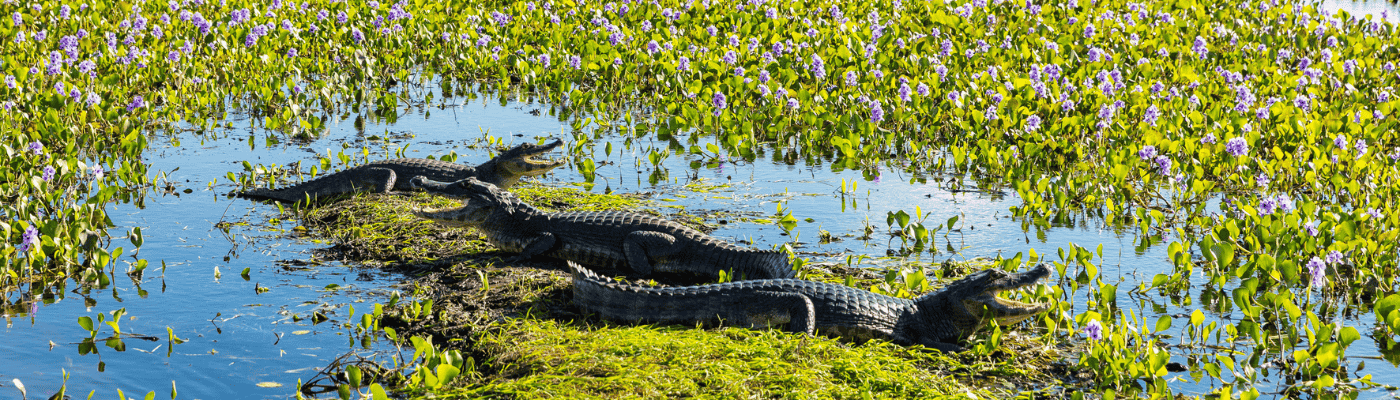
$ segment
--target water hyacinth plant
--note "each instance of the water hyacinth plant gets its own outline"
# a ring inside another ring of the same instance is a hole
[[[1193,322],[1180,330],[1192,343],[1170,354],[1139,340],[1127,354],[1126,335],[1163,331],[1110,305],[1117,287],[1105,288],[1088,256],[1062,259],[1086,272],[1061,294],[1068,303],[1081,285],[1099,296],[1093,321],[1101,327],[1084,362],[1150,366],[1096,377],[1096,389],[1171,392],[1157,367],[1166,356],[1184,359],[1190,380],[1232,378],[1237,391],[1260,379],[1265,354],[1289,354],[1273,366],[1301,379],[1289,391],[1369,388],[1368,377],[1347,375],[1336,361],[1355,340],[1340,323],[1324,318],[1337,307],[1364,310],[1397,289],[1397,166],[1396,26],[1379,18],[1320,12],[1316,4],[1286,0],[1232,2],[1160,1],[744,2],[667,0],[647,2],[325,1],[232,0],[175,2],[11,2],[0,4],[3,85],[0,89],[0,173],[3,208],[0,287],[12,292],[23,279],[100,285],[121,249],[80,245],[89,234],[107,235],[106,206],[118,201],[142,203],[153,176],[142,159],[150,130],[175,126],[212,127],[234,109],[258,115],[258,126],[297,137],[313,137],[337,113],[395,114],[415,95],[394,81],[442,82],[445,96],[470,87],[518,90],[558,108],[565,119],[622,120],[625,113],[647,134],[665,135],[698,154],[711,143],[731,157],[754,160],[767,150],[800,151],[810,163],[879,171],[881,163],[919,175],[955,174],[988,188],[1013,188],[1022,201],[1013,214],[1040,227],[1076,212],[1135,230],[1143,246],[1167,244],[1174,269],[1134,289],[1176,306],[1200,308],[1189,296],[1172,296],[1194,286],[1221,299],[1211,316],[1238,312],[1236,319]],[[1211,345],[1230,348],[1248,360],[1225,363],[1200,347],[1213,335]],[[1063,317],[1050,316],[1048,326],[1071,326]],[[1316,288],[1316,298],[1296,294]]]

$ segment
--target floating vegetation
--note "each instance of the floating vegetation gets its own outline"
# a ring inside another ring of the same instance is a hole
[[[874,181],[891,167],[919,176],[951,173],[990,191],[1014,189],[1023,202],[1012,210],[1028,231],[1087,216],[1135,235],[1140,248],[1165,245],[1172,268],[1141,282],[1105,281],[1102,250],[1070,245],[1053,259],[1028,252],[995,262],[1000,269],[1053,261],[1062,282],[1030,296],[1058,299],[1059,311],[1038,319],[1048,341],[1084,343],[1077,367],[1095,370],[1093,392],[1164,396],[1183,391],[1255,398],[1264,385],[1280,396],[1347,397],[1395,382],[1373,382],[1347,350],[1371,341],[1390,364],[1398,363],[1396,281],[1400,221],[1397,122],[1396,26],[1379,18],[1320,13],[1316,4],[1293,0],[1230,2],[1171,1],[735,2],[427,2],[233,0],[217,2],[12,2],[0,4],[0,61],[0,200],[0,238],[0,290],[6,310],[32,303],[32,294],[80,285],[108,286],[119,267],[138,277],[148,261],[117,261],[144,242],[140,230],[113,226],[105,207],[119,201],[138,204],[166,175],[148,170],[142,158],[154,130],[211,130],[235,114],[292,141],[313,138],[335,119],[395,121],[401,112],[488,94],[547,102],[550,113],[573,125],[575,167],[591,184],[602,132],[666,142],[645,152],[653,184],[666,178],[663,160],[685,153],[706,166],[761,157],[863,171]],[[939,250],[930,241],[954,228],[914,210],[892,213],[886,224],[899,233],[902,254]],[[342,242],[368,250],[410,235],[428,241],[417,221],[358,221]],[[430,249],[354,255],[366,259],[426,260],[441,248]],[[375,205],[348,205],[308,211],[328,220],[374,211]],[[455,357],[433,355],[433,365],[461,369]],[[1179,317],[1155,312],[1170,307],[1193,310]]]

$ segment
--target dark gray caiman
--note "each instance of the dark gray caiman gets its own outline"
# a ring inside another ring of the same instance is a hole
[[[976,332],[987,318],[994,318],[1002,325],[1015,324],[1050,308],[1048,304],[1029,304],[995,297],[1000,292],[1029,286],[1050,274],[1050,268],[1043,264],[1022,273],[1012,274],[993,269],[979,271],[949,284],[946,288],[911,300],[882,295],[842,285],[796,279],[751,280],[710,285],[656,288],[616,282],[600,276],[576,263],[568,262],[573,278],[574,304],[610,320],[652,323],[722,323],[753,328],[786,325],[789,331],[834,336],[860,342],[880,337],[901,345],[919,344],[948,352],[962,351],[959,342]]]
[[[471,178],[448,183],[413,177],[410,185],[428,192],[458,198],[464,205],[458,208],[414,211],[415,215],[449,225],[473,227],[483,232],[491,243],[504,251],[520,253],[517,259],[527,259],[540,255],[592,265],[612,268],[625,266],[638,273],[649,274],[653,272],[684,273],[715,277],[723,269],[739,279],[772,279],[793,277],[795,273],[784,251],[750,249],[739,247],[673,221],[645,214],[616,211],[546,213],[522,202],[510,193],[493,185]]]
[[[285,188],[277,189],[255,189],[236,194],[241,197],[272,200],[295,203],[309,198],[313,201],[338,195],[356,192],[387,193],[392,190],[406,191],[411,189],[406,177],[423,176],[437,180],[454,181],[470,177],[502,187],[511,187],[522,177],[542,175],[566,163],[562,160],[536,160],[535,157],[554,150],[563,144],[562,140],[557,139],[550,143],[539,145],[526,143],[505,151],[490,160],[475,167],[437,160],[418,158],[404,158],[385,160],[358,166]]]

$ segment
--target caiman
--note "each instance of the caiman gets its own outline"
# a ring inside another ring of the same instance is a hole
[[[1013,274],[993,269],[980,271],[953,282],[943,289],[911,300],[888,296],[842,285],[796,279],[751,280],[708,285],[657,288],[616,282],[600,276],[577,263],[569,262],[573,280],[574,303],[583,309],[611,320],[650,323],[718,323],[751,328],[786,326],[788,331],[839,337],[857,342],[880,338],[902,345],[918,344],[947,352],[963,351],[959,342],[975,333],[990,317],[1003,326],[1018,323],[1050,308],[1048,304],[1029,304],[996,297],[999,292],[1026,287],[1050,275],[1050,268],[1043,264],[1024,272]]]
[[[490,243],[505,251],[518,253],[517,261],[540,255],[579,262],[586,265],[613,268],[626,267],[637,273],[650,274],[654,272],[679,273],[713,277],[725,270],[737,279],[773,279],[794,277],[795,273],[785,251],[748,249],[720,240],[676,222],[646,214],[616,211],[546,213],[522,202],[512,194],[489,183],[470,178],[449,183],[414,177],[410,181],[413,187],[459,199],[463,205],[458,208],[415,210],[415,215],[449,225],[473,227],[483,232]]]
[[[475,167],[437,160],[418,158],[404,158],[385,160],[358,166],[285,188],[277,189],[255,189],[236,194],[241,197],[273,200],[294,203],[309,199],[313,201],[338,195],[356,192],[385,193],[393,190],[405,191],[411,189],[407,177],[422,176],[438,180],[454,181],[470,177],[502,187],[508,188],[524,177],[541,175],[565,164],[565,160],[537,160],[536,157],[554,150],[564,143],[557,139],[550,143],[539,145],[527,143],[512,148]]]

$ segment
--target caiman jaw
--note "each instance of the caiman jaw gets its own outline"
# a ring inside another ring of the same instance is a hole
[[[1033,285],[1042,278],[1049,276],[1050,270],[1045,264],[1024,272],[1007,276],[992,283],[982,294],[963,300],[964,305],[969,313],[973,315],[985,315],[996,319],[999,325],[1011,325],[1021,322],[1049,309],[1051,305],[1043,303],[1028,303],[997,297],[1000,292],[1011,290],[1016,290]]]
[[[555,150],[563,144],[562,140],[555,140],[554,142],[542,145],[517,158],[505,161],[502,165],[513,174],[519,176],[535,176],[544,174],[555,168],[563,165],[567,162],[563,160],[536,159],[537,158]]]
[[[432,220],[440,224],[458,227],[465,227],[478,226],[485,221],[490,212],[489,208],[485,207],[475,207],[471,205],[465,205],[461,207],[442,209],[414,209],[413,214],[419,217]]]

